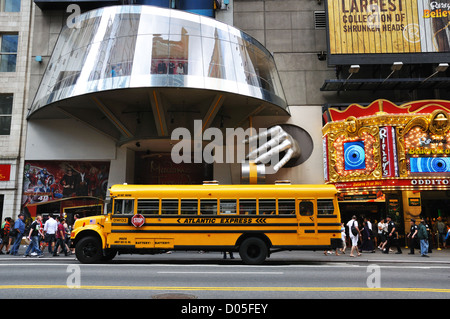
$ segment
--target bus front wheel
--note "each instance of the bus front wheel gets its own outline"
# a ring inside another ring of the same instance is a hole
[[[102,250],[101,245],[98,239],[94,237],[90,236],[81,239],[77,244],[75,250],[76,258],[82,263],[88,264],[97,263],[101,261],[102,257]]]
[[[245,239],[239,248],[239,253],[241,258],[245,264],[262,264],[265,260],[268,254],[268,248],[266,244],[262,239],[254,237]]]

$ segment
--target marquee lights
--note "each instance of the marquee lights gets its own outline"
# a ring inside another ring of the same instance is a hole
[[[324,143],[327,168],[327,182],[335,184],[340,191],[408,190],[415,190],[450,189],[450,110],[446,108],[447,102],[443,101],[441,107],[438,102],[417,101],[409,104],[408,114],[404,112],[406,108],[400,108],[402,112],[385,113],[382,109],[383,103],[379,102],[380,112],[368,116],[354,117],[349,111],[346,119],[327,123],[323,129],[324,137]],[[425,109],[430,113],[414,113]],[[393,111],[390,103],[390,111]]]

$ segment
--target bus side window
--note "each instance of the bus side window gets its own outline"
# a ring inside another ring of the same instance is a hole
[[[161,213],[162,215],[173,214],[178,214],[178,199],[162,199],[161,202]]]
[[[240,199],[239,202],[239,214],[242,215],[256,215],[256,207],[257,209],[256,203],[256,199]]]
[[[213,215],[217,214],[217,200],[205,199],[201,199],[200,202],[200,213],[203,215]]]
[[[159,199],[139,199],[137,203],[137,213],[140,214],[144,214],[148,215],[151,214],[158,215],[159,213]]]
[[[198,213],[198,200],[196,199],[181,199],[180,204],[180,213],[182,214],[197,215]]]
[[[274,199],[259,199],[259,215],[263,215],[261,214],[268,215],[275,215],[276,213],[276,200]]]
[[[134,214],[134,200],[125,199],[127,200],[121,199],[115,199],[114,202],[114,214]]]
[[[281,215],[295,215],[295,199],[279,199],[278,202],[278,214]]]
[[[323,214],[330,215],[334,214],[334,209],[333,200],[331,199],[318,199],[317,202],[318,215]]]
[[[237,205],[237,200],[235,199],[221,199],[220,202],[220,214],[235,214],[238,212],[236,211]]]
[[[300,202],[299,207],[300,215],[303,216],[312,216],[314,212],[314,205],[312,201],[309,201],[305,200]]]

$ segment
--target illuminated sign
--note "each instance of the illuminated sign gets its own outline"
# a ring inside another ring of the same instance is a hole
[[[393,177],[398,176],[398,170],[396,153],[395,140],[395,129],[392,127],[380,127],[379,133],[380,141],[381,164],[382,170],[382,177]]]
[[[450,52],[450,36],[447,31],[447,26],[450,15],[450,0],[430,1],[414,0],[327,0],[327,7],[329,50],[331,58],[335,55],[376,54],[397,54]]]

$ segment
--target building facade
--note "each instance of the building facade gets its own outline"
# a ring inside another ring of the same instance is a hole
[[[278,126],[296,141],[300,150],[281,168],[274,172],[266,169],[261,180],[267,184],[283,179],[299,184],[333,182],[327,175],[328,165],[324,158],[323,126],[332,127],[333,120],[326,117],[330,110],[344,111],[349,105],[358,104],[363,108],[380,98],[398,105],[420,100],[450,100],[448,85],[448,50],[443,46],[433,51],[407,47],[402,43],[389,46],[380,39],[380,51],[363,50],[354,39],[376,34],[391,38],[415,33],[404,27],[411,25],[427,26],[426,22],[408,20],[413,4],[420,1],[398,0],[395,7],[385,7],[382,2],[368,14],[366,8],[352,7],[351,1],[317,0],[151,1],[132,3],[108,1],[80,2],[69,8],[68,3],[41,0],[29,3],[22,0],[20,13],[0,13],[2,31],[19,33],[18,60],[23,59],[23,76],[4,81],[14,88],[14,104],[20,114],[12,117],[18,131],[7,138],[15,141],[16,152],[0,161],[12,160],[15,180],[1,181],[0,190],[12,204],[3,206],[3,216],[15,216],[26,204],[34,213],[50,209],[40,204],[75,196],[108,198],[108,187],[116,183],[199,183],[209,178],[224,184],[245,183],[243,165],[237,161],[186,161],[174,164],[172,151],[180,138],[171,138],[175,128],[186,128],[191,136],[195,136],[195,121],[201,121],[201,134],[210,128],[218,128],[226,138],[226,128],[254,128],[256,133]],[[342,208],[361,209],[373,220],[387,214],[389,203],[382,195],[374,205],[371,199],[359,197],[358,191],[343,198]],[[238,143],[234,143],[230,151],[224,143],[210,144],[213,138],[202,134],[200,149],[212,148],[216,154],[236,153]],[[23,16],[23,29],[11,30],[14,14]],[[365,48],[379,40],[367,38]],[[433,43],[445,43],[446,37],[441,37]],[[406,199],[397,194],[401,203]],[[371,19],[377,13],[378,20]]]
[[[29,89],[29,73],[31,49],[31,43],[34,7],[33,1],[21,0],[1,0],[0,5],[0,107],[1,111],[0,119],[0,210],[3,216],[10,216],[17,215],[21,208],[20,204],[22,176],[23,171],[24,145],[26,138],[26,112],[30,94]]]

